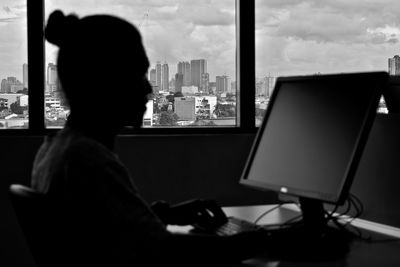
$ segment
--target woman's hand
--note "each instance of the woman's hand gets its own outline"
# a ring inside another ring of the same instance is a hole
[[[225,214],[221,208],[215,200],[194,199],[169,206],[167,203],[162,201],[154,203],[152,207],[155,212],[161,219],[165,224],[182,225],[195,225],[204,228],[212,228],[220,225],[226,222],[227,218]]]

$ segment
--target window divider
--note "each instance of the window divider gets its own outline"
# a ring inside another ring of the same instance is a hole
[[[28,51],[28,73],[29,115],[29,128],[31,132],[43,132],[45,129],[45,111],[44,107],[45,87],[45,74],[44,63],[45,59],[44,32],[44,0],[27,0]]]
[[[251,131],[255,129],[255,0],[237,0],[236,22],[237,28],[237,63],[238,91],[239,97],[237,100],[237,107],[239,111],[237,114],[237,119],[240,128]]]

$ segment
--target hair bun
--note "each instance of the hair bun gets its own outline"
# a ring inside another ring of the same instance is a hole
[[[71,15],[65,16],[62,11],[56,10],[50,14],[45,30],[45,37],[47,41],[60,47],[64,43],[68,40],[70,35],[77,29],[76,25],[79,20],[76,15]]]

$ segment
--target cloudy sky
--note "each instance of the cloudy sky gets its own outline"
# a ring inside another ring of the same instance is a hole
[[[256,17],[257,53],[257,75],[287,75],[316,73],[349,72],[356,71],[387,70],[388,58],[400,53],[400,0],[311,0],[302,1],[294,0],[258,0]]]
[[[257,76],[261,77],[270,74],[275,76],[317,73],[381,70],[387,70],[387,59],[400,53],[400,0],[256,0],[256,48]],[[175,74],[177,62],[203,58],[207,59],[211,82],[215,80],[215,76],[226,74],[235,79],[235,0],[113,0],[53,0],[46,2],[46,18],[54,9],[61,9],[67,14],[73,12],[81,16],[98,13],[106,13],[121,16],[138,26],[142,32],[147,52],[153,66],[157,61],[168,62],[170,69],[170,78]],[[26,60],[26,0],[0,0],[0,79],[9,76],[15,76],[22,80],[22,65]],[[47,49],[47,62],[55,62],[56,49],[48,44]]]
[[[26,9],[26,0],[0,0],[0,80],[11,76],[18,77],[22,82],[22,65],[27,62],[27,32]]]
[[[226,74],[233,78],[235,73],[235,0],[198,0],[194,1],[182,0],[113,0],[93,0],[89,1],[77,0],[53,0],[47,2],[46,13],[50,14],[51,10],[62,9],[66,14],[75,13],[81,17],[87,15],[98,13],[104,13],[116,15],[124,18],[138,26],[143,36],[145,47],[152,66],[158,61],[169,63],[170,79],[176,74],[176,66],[179,61],[189,61],[193,59],[206,59],[208,63],[208,69],[211,81],[215,81],[215,76]],[[49,47],[48,60],[54,59],[55,49]]]

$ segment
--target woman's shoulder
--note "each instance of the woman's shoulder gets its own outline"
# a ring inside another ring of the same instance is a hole
[[[101,164],[105,164],[103,163],[118,161],[118,159],[114,152],[113,152],[97,141],[91,138],[86,137],[85,135],[77,131],[67,128],[65,128],[56,135],[54,136],[49,136],[45,142],[50,147],[57,153],[61,153],[65,160],[82,161],[92,165]]]

